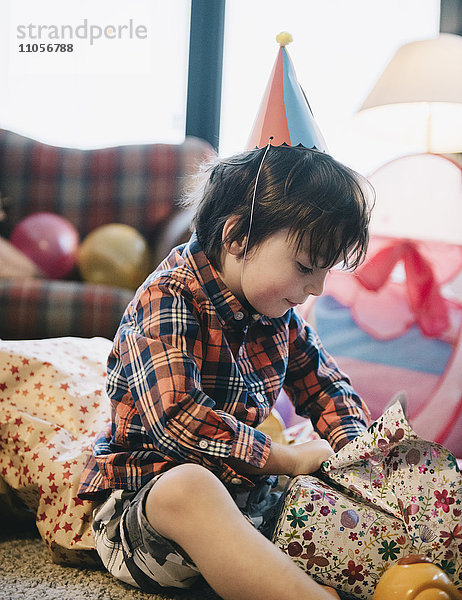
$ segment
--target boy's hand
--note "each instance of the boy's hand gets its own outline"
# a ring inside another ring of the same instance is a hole
[[[323,462],[329,458],[334,452],[327,440],[321,439],[315,440],[287,446],[287,449],[291,451],[292,457],[292,466],[287,474],[292,476],[301,475],[312,473],[318,470]]]
[[[270,455],[265,465],[261,468],[254,467],[237,459],[231,458],[227,459],[227,463],[239,473],[246,474],[269,474],[294,476],[312,473],[319,469],[322,463],[334,453],[333,449],[327,441],[323,439],[316,440],[290,445],[282,445],[272,441]]]

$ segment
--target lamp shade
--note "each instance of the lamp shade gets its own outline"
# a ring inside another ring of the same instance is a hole
[[[376,123],[382,129],[387,131],[388,137],[393,137],[413,146],[413,150],[440,153],[462,152],[462,36],[450,34],[441,34],[436,38],[408,43],[398,49],[360,108],[363,120],[367,119],[372,129]]]

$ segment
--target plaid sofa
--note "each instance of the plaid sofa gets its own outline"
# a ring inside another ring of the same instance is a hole
[[[135,227],[149,241],[156,262],[176,243],[184,240],[189,233],[191,215],[179,208],[177,201],[183,192],[190,176],[196,171],[200,163],[214,155],[214,151],[207,143],[196,138],[186,138],[182,144],[155,144],[133,145],[88,150],[54,147],[0,128],[0,194],[6,201],[7,218],[1,225],[0,234],[7,238],[16,224],[28,214],[40,211],[54,212],[70,220],[76,227],[82,239],[95,228],[105,224],[119,222]],[[116,287],[91,284],[80,281],[77,269],[68,280],[26,279],[0,279],[0,339],[25,339],[69,336],[90,337],[94,336],[113,337],[123,311],[133,295],[131,291]]]

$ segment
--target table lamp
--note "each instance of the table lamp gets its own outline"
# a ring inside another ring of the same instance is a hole
[[[368,127],[387,131],[387,136],[400,141],[406,146],[411,146],[413,152],[448,153],[462,152],[462,36],[444,33],[435,38],[407,43],[398,49],[359,109],[359,115],[364,124]]]

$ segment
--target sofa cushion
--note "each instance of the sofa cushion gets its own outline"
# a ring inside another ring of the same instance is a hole
[[[74,224],[82,238],[95,228],[106,223],[119,222],[133,226],[151,241],[151,236],[158,225],[172,214],[183,191],[188,174],[194,173],[201,162],[213,155],[213,150],[206,142],[195,138],[187,138],[183,144],[154,144],[132,145],[87,150],[52,146],[0,128],[0,169],[1,193],[9,199],[8,219],[6,233],[10,232],[16,223],[29,213],[46,211],[62,215]]]
[[[33,339],[46,337],[79,336],[87,337],[98,336],[113,339],[124,310],[132,298],[134,292],[115,287],[71,281],[57,281],[38,279],[0,279],[0,336],[5,339]]]

